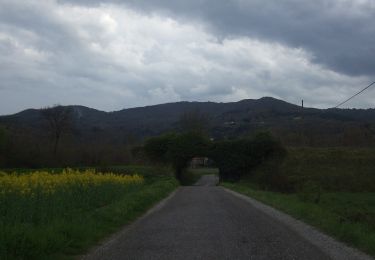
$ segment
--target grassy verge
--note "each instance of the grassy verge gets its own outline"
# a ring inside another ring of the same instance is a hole
[[[299,194],[285,194],[274,192],[264,191],[256,189],[256,185],[250,185],[247,183],[221,183],[225,187],[254,198],[262,202],[280,210],[317,228],[352,246],[356,247],[369,254],[375,257],[375,193],[351,193],[337,192],[323,193],[319,203],[304,201]]]
[[[351,192],[375,192],[375,176],[374,172],[375,166],[375,149],[353,148],[290,148],[286,159],[280,169],[280,173],[286,177],[297,188],[308,181],[312,182],[319,186],[324,190],[332,191]]]
[[[98,203],[94,200],[82,205],[92,205],[86,207],[76,206],[69,208],[60,214],[54,214],[60,210],[59,205],[65,205],[64,196],[55,196],[56,200],[47,196],[42,195],[35,205],[42,205],[47,206],[41,211],[22,206],[17,208],[17,214],[11,222],[8,217],[17,205],[12,203],[3,207],[0,217],[0,259],[70,259],[75,255],[82,254],[89,248],[102,239],[138,217],[157,202],[166,196],[176,188],[178,184],[171,176],[160,176],[152,181],[127,188],[119,188],[113,196],[109,197],[99,190],[88,188],[87,192],[91,193],[89,200],[93,195],[97,198],[102,198],[104,203]],[[113,192],[113,185],[103,183],[103,191]],[[36,216],[30,217],[29,211],[34,212]],[[82,196],[78,194],[78,199]],[[62,200],[60,204],[58,200]]]

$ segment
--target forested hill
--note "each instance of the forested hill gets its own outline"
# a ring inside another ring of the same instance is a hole
[[[180,131],[184,129],[183,119],[196,116],[203,118],[210,136],[216,139],[247,135],[260,130],[267,130],[272,132],[288,145],[311,145],[315,146],[326,145],[372,145],[375,141],[375,109],[325,109],[305,108],[276,99],[268,97],[255,100],[250,99],[228,103],[200,102],[181,102],[126,109],[113,112],[105,112],[81,106],[71,106],[65,107],[71,111],[71,123],[70,135],[81,140],[91,140],[96,138],[112,140],[113,142],[131,139],[139,141],[146,137],[156,135],[173,130]],[[12,131],[25,131],[39,135],[46,131],[46,121],[39,109],[29,109],[16,114],[0,117],[0,124]]]

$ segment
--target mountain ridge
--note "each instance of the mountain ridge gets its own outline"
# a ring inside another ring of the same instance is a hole
[[[101,112],[110,114],[111,113],[123,112],[124,111],[142,109],[149,109],[162,106],[174,105],[187,104],[195,105],[196,104],[214,104],[218,105],[225,104],[229,105],[232,104],[237,104],[249,102],[268,100],[278,101],[287,104],[295,106],[299,106],[282,100],[271,97],[266,96],[258,99],[243,99],[238,101],[226,102],[203,101],[184,101],[170,102],[158,104],[141,106],[135,107],[125,108],[117,110],[110,111],[106,111],[82,105],[62,105],[60,106],[67,107],[71,107],[84,109],[89,110],[94,110],[97,112]],[[18,112],[10,114],[0,115],[0,118],[5,117],[13,116],[17,116],[17,115],[29,112],[33,112],[42,110],[44,108],[28,108]],[[315,108],[313,109],[317,109],[319,108]]]
[[[280,138],[293,140],[293,135],[323,136],[327,139],[335,135],[344,135],[349,131],[360,131],[367,135],[372,134],[375,128],[375,109],[332,109],[306,108],[271,97],[264,97],[259,99],[246,99],[235,102],[209,102],[185,101],[123,109],[117,111],[107,112],[79,105],[65,106],[73,112],[75,135],[87,140],[95,138],[109,136],[113,139],[126,135],[134,136],[139,140],[171,131],[181,131],[180,119],[185,114],[197,111],[206,115],[209,121],[209,134],[215,138],[229,138],[247,135],[256,131],[263,130],[271,131]],[[10,129],[21,128],[27,129],[36,133],[41,133],[46,125],[40,109],[28,109],[12,115],[0,116],[0,124]]]

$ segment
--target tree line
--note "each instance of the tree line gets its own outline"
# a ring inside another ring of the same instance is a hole
[[[221,181],[235,181],[241,179],[243,176],[250,175],[255,168],[263,164],[267,163],[277,167],[286,155],[286,150],[279,141],[275,139],[272,135],[266,132],[259,133],[250,138],[240,138],[229,140],[214,141],[210,139],[202,133],[192,131],[184,133],[172,133],[148,139],[143,148],[145,153],[152,161],[160,163],[166,163],[172,165],[174,169],[176,179],[182,182],[182,173],[188,166],[189,161],[195,157],[208,157],[214,161],[219,170],[219,176]],[[273,176],[267,176],[267,181],[272,181]]]
[[[187,112],[181,115],[177,131],[148,139],[144,142],[135,141],[125,136],[121,141],[116,137],[113,141],[109,133],[91,140],[81,140],[74,131],[75,122],[71,108],[60,106],[54,106],[41,109],[40,113],[44,120],[43,131],[35,131],[25,128],[10,128],[0,127],[0,167],[13,168],[69,167],[78,166],[103,166],[131,164],[163,163],[172,165],[175,170],[176,177],[179,181],[189,161],[194,157],[208,157],[215,161],[220,170],[220,179],[225,180],[236,180],[249,173],[251,169],[265,161],[276,158],[281,158],[286,151],[279,142],[269,134],[263,132],[253,137],[214,141],[210,139],[209,132],[210,120],[206,114],[197,110]]]
[[[114,139],[110,134],[106,133],[96,135],[95,138],[85,138],[82,134],[78,133],[75,127],[76,122],[73,113],[72,108],[58,105],[40,109],[40,114],[43,123],[40,129],[34,129],[27,126],[10,125],[4,126],[0,126],[0,168],[33,168],[56,167],[93,166],[122,165],[135,161],[131,151],[133,144],[132,137],[125,134],[122,137]]]

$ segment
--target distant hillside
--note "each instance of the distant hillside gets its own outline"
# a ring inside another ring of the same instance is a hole
[[[375,142],[375,109],[325,109],[305,108],[269,97],[265,97],[257,100],[248,99],[237,102],[225,103],[203,102],[181,102],[126,109],[114,112],[105,112],[81,106],[71,106],[74,125],[72,135],[82,140],[88,140],[108,138],[115,142],[121,141],[130,137],[139,141],[146,137],[157,135],[174,130],[178,131],[182,130],[179,121],[182,115],[194,111],[199,111],[207,116],[209,123],[209,134],[216,139],[248,135],[258,130],[267,130],[272,132],[288,145],[310,145],[314,146],[327,145],[369,145]],[[47,124],[38,109],[29,109],[13,115],[0,117],[0,124],[13,131],[20,131],[24,130],[39,134],[44,132]]]

